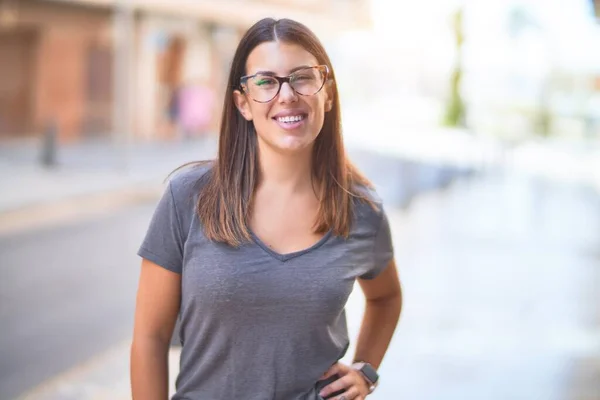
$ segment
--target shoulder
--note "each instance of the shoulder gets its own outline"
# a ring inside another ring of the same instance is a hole
[[[375,188],[362,184],[357,184],[353,186],[352,192],[357,200],[367,200],[377,204],[382,204],[382,200]]]
[[[378,230],[385,215],[382,198],[378,194],[375,188],[370,187],[363,185],[356,185],[352,191],[353,195],[354,217],[354,221],[357,228],[361,230],[365,229],[373,234]]]
[[[196,201],[200,192],[206,184],[212,170],[213,162],[202,162],[184,166],[172,173],[169,178],[167,191],[168,189],[175,205],[180,211],[194,209]]]
[[[203,162],[184,166],[172,173],[172,174],[169,178],[169,187],[175,197],[179,197],[176,195],[188,194],[196,192],[206,185],[207,180],[212,170],[213,162]]]

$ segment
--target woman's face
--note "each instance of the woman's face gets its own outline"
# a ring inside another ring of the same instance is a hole
[[[321,130],[324,122],[325,112],[332,109],[332,86],[326,83],[315,95],[300,95],[293,90],[289,83],[283,83],[278,94],[271,100],[265,103],[260,103],[253,100],[252,95],[256,98],[270,90],[269,85],[273,86],[274,80],[270,79],[261,80],[251,79],[245,84],[250,93],[233,92],[235,103],[245,119],[253,122],[259,141],[262,145],[266,145],[280,152],[295,152],[310,149]],[[319,65],[316,58],[302,47],[298,45],[282,42],[274,41],[260,44],[249,54],[246,65],[246,71],[247,75],[261,74],[285,77],[302,67],[311,67]],[[301,88],[304,81],[309,81],[310,76],[297,74],[297,88]],[[318,74],[318,70],[313,70],[304,70]],[[269,95],[258,100],[264,100]]]

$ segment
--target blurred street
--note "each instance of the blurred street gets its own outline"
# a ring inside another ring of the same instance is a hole
[[[599,197],[592,191],[518,176],[496,175],[460,179],[444,190],[422,194],[405,209],[395,207],[393,201],[386,202],[392,225],[397,260],[405,295],[403,317],[381,369],[382,382],[373,399],[433,399],[600,400],[600,304],[596,299],[600,284],[600,218]],[[2,380],[0,398],[8,398],[58,375],[30,393],[28,399],[127,399],[129,395],[127,359],[138,265],[135,253],[153,207],[153,202],[125,208],[108,218],[71,224],[0,241],[3,305],[1,324],[5,333],[0,342]],[[362,312],[361,293],[355,289],[348,305],[349,330],[355,339]],[[173,349],[172,367],[176,369],[177,349]]]
[[[397,258],[405,294],[405,307],[400,327],[381,372],[391,377],[375,399],[516,399],[521,400],[600,399],[600,304],[597,297],[600,284],[599,222],[598,197],[589,191],[512,176],[488,178],[459,182],[448,191],[419,199],[408,213],[397,215],[393,224]]]
[[[214,137],[202,137],[187,141],[137,143],[132,147],[106,140],[88,141],[62,145],[57,148],[55,157],[56,163],[51,167],[44,167],[40,162],[41,142],[33,140],[4,143],[0,148],[0,190],[3,194],[0,198],[0,213],[12,211],[49,203],[62,201],[71,197],[117,190],[145,184],[160,184],[172,170],[184,163],[213,157],[216,151],[216,141]]]
[[[0,240],[0,298],[0,323],[3,332],[0,338],[0,399],[11,399],[29,388],[89,359],[131,336],[135,294],[139,272],[139,262],[136,252],[154,205],[147,203],[124,208],[100,219],[92,219],[16,235]]]

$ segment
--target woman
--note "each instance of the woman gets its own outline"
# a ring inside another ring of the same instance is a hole
[[[138,254],[143,258],[139,285],[131,359],[131,380],[134,400],[166,399],[168,395],[167,353],[173,328],[179,315],[182,350],[175,399],[314,400],[322,398],[364,399],[377,384],[377,369],[384,356],[401,312],[401,292],[394,261],[388,221],[367,180],[346,159],[341,136],[340,109],[331,62],[315,35],[303,25],[290,20],[264,19],[253,25],[243,37],[233,58],[221,123],[217,161],[181,170],[171,181],[156,210]],[[340,364],[349,344],[344,307],[357,277],[367,300],[365,313],[353,365]]]

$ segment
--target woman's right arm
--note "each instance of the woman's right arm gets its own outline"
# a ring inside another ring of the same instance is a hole
[[[168,400],[168,352],[173,331],[180,305],[181,289],[181,275],[170,271],[146,259],[143,259],[136,303],[134,330],[131,352],[131,384],[133,400]]]

